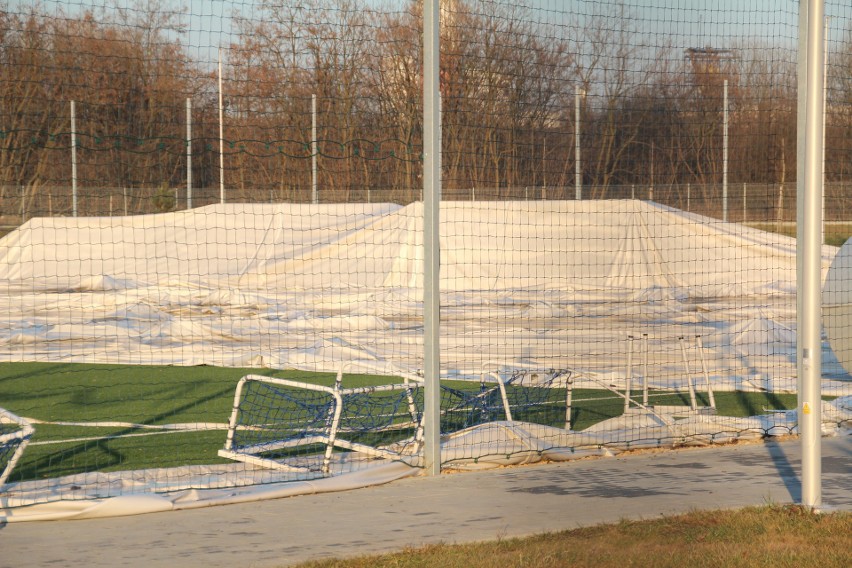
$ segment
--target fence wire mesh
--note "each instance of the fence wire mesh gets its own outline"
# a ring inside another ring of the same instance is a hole
[[[392,465],[420,467],[423,402],[423,6],[419,0],[185,1],[0,1],[0,224],[7,233],[0,245],[0,406],[33,424],[27,447],[1,487],[3,507],[156,492],[187,500],[187,490],[264,486]],[[441,174],[441,411],[444,467],[469,468],[796,433],[796,233],[798,4],[787,0],[697,6],[694,2],[446,0],[440,3]],[[849,164],[852,160],[852,11],[841,2],[827,2],[824,274],[852,229]],[[848,427],[852,408],[846,321],[847,265],[839,261],[827,302],[831,323],[823,353],[826,432]]]

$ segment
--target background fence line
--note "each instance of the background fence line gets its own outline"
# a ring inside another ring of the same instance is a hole
[[[107,216],[147,214],[187,209],[187,191],[185,187],[170,187],[77,187],[79,216]],[[630,184],[602,187],[589,185],[583,188],[588,199],[637,199],[657,202],[686,211],[721,219],[723,214],[722,184]],[[794,183],[781,184],[745,182],[731,184],[729,188],[729,221],[754,223],[793,222],[796,218],[796,188]],[[34,217],[71,216],[73,189],[69,186],[44,186],[34,187],[1,185],[0,190],[0,224],[10,228]],[[443,189],[442,198],[447,201],[532,200],[574,200],[575,186],[532,186],[496,187],[484,185],[464,188],[448,186]],[[394,203],[402,205],[421,200],[422,187],[388,189],[368,188],[357,190],[319,192],[319,203]],[[227,193],[236,201],[246,203],[310,203],[312,199],[311,187],[294,187],[283,188],[275,187],[246,189],[228,188]],[[826,222],[852,222],[852,181],[826,183]],[[219,188],[196,188],[191,191],[192,207],[198,207],[219,202]]]

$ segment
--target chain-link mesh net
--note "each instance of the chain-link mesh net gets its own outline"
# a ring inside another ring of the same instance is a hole
[[[3,488],[5,504],[272,484],[297,477],[326,478],[343,462],[352,471],[382,462],[419,465],[423,358],[423,8],[420,1],[316,0],[76,2],[0,0],[0,223],[7,234],[0,242],[0,406],[32,419],[37,432]],[[445,466],[464,468],[796,433],[796,233],[798,8],[795,2],[676,2],[446,0],[440,3],[441,176],[441,415]],[[824,274],[852,227],[850,215],[850,9],[839,2],[828,2]],[[848,426],[850,383],[845,364],[845,276],[834,278],[832,343],[823,348],[826,430]],[[320,391],[253,379],[234,403],[238,383],[248,375],[321,386]],[[236,406],[246,422],[228,422]],[[273,465],[298,460],[293,471]]]

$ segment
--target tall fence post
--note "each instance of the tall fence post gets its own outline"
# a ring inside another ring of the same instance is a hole
[[[578,88],[575,92],[575,200],[582,200],[582,172],[581,149],[581,108],[580,101],[582,90]]]
[[[723,221],[728,222],[728,137],[728,79],[723,81],[723,178],[722,182],[723,200]]]
[[[826,199],[825,183],[826,177],[825,172],[826,150],[825,140],[826,132],[826,121],[828,108],[827,104],[828,84],[828,66],[829,62],[828,57],[829,50],[828,41],[830,17],[824,17],[824,27],[823,50],[824,61],[823,62],[823,91],[822,130],[823,151],[822,152],[822,175],[823,183],[821,199],[821,210],[822,214],[821,229],[821,244],[825,244]]]
[[[824,0],[800,0],[799,39],[799,80],[797,160],[804,166],[797,175],[797,324],[797,366],[799,387],[797,411],[802,452],[802,505],[818,509],[821,505],[821,320],[821,276],[822,176],[823,128],[822,124],[824,67],[823,58]]]
[[[312,186],[311,202],[315,204],[319,203],[318,194],[318,168],[317,164],[318,154],[317,123],[317,98],[316,94],[312,94],[312,137],[311,141],[312,163]]]
[[[191,117],[191,99],[187,97],[186,102],[186,155],[187,159],[186,188],[186,208],[191,210],[192,206],[192,140]]]
[[[439,272],[440,268],[439,211],[441,193],[441,149],[439,68],[440,62],[440,49],[439,0],[424,0],[423,8],[424,90],[424,171],[423,175],[424,229],[424,384],[424,463],[426,474],[439,475],[441,470],[440,424],[440,348],[439,344],[440,302]]]
[[[71,152],[72,170],[71,180],[72,182],[72,213],[73,217],[77,217],[78,212],[77,205],[78,205],[77,201],[78,197],[77,192],[77,156],[76,149],[77,145],[76,138],[76,121],[75,102],[73,99],[70,103]]]
[[[224,151],[223,108],[222,66],[222,53],[220,48],[218,52],[218,100],[219,136],[220,188],[220,203],[225,203],[224,172]]]

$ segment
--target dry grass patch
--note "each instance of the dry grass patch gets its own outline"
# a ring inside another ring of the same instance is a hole
[[[852,513],[816,514],[797,506],[762,506],[733,511],[708,511],[644,521],[630,521],[547,534],[523,539],[503,539],[492,542],[466,545],[440,545],[409,549],[395,554],[301,564],[302,568],[445,567],[449,568],[510,567],[640,567],[771,567],[816,566],[821,568],[848,567],[852,547]]]

